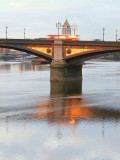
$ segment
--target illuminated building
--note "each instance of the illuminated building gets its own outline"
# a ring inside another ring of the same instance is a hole
[[[71,28],[69,23],[67,19],[66,19],[63,25],[62,32],[62,34],[69,35],[71,35]]]

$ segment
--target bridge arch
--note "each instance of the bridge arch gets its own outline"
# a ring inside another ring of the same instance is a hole
[[[19,51],[25,52],[31,54],[31,55],[35,55],[36,56],[44,59],[50,62],[52,61],[52,57],[48,55],[46,55],[43,53],[39,51],[30,49],[26,47],[17,46],[7,45],[0,45],[0,48],[4,48],[13,49]]]
[[[82,63],[85,61],[96,58],[96,57],[100,57],[100,56],[112,54],[116,53],[120,53],[120,49],[108,49],[104,50],[99,50],[90,52],[82,53],[72,56],[68,58],[65,58],[67,63],[69,64],[73,64]]]

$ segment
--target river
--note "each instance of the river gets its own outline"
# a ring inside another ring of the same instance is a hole
[[[81,81],[73,82],[64,82],[50,83],[49,78],[50,77],[49,66],[45,65],[41,66],[34,66],[28,63],[10,62],[1,62],[0,63],[0,160],[67,160],[120,160],[120,62],[110,62],[88,61],[83,67],[83,77]]]

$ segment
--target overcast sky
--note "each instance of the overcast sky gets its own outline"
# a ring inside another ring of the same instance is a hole
[[[120,38],[120,0],[0,0],[0,37],[3,38],[5,37],[5,27],[8,26],[8,38],[23,38],[24,27],[26,30],[26,38],[36,38],[45,37],[49,34],[57,34],[56,22],[60,22],[63,24],[66,18],[69,20],[70,25],[76,24],[78,27],[76,34],[79,34],[81,40],[85,40],[102,39],[103,26],[105,29],[105,40],[115,40],[115,32],[118,28],[118,38]]]

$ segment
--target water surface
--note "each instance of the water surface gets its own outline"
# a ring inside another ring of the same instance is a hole
[[[83,67],[83,77],[82,81],[61,83],[49,83],[49,66],[34,66],[28,63],[8,62],[0,62],[0,160],[27,160],[25,159],[34,160],[38,159],[47,160],[97,160],[119,160],[120,158],[120,104],[120,62],[102,62],[88,61]]]

